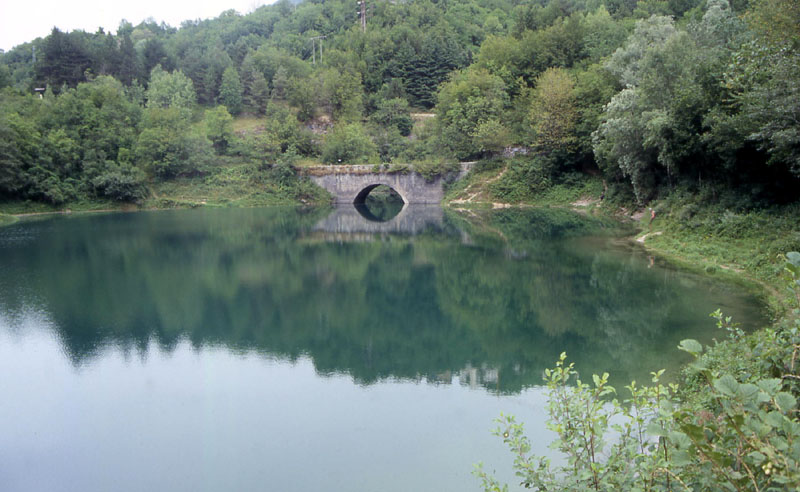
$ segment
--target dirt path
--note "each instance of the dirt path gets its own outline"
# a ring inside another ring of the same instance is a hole
[[[472,183],[462,192],[468,196],[466,198],[454,199],[449,203],[459,205],[457,204],[475,203],[476,199],[485,189],[485,187],[495,182],[503,177],[509,168],[506,165],[497,175],[485,181]],[[509,203],[491,202],[493,208],[506,208],[511,206]],[[479,187],[477,191],[472,191],[475,187]]]
[[[646,239],[652,236],[658,236],[663,234],[663,232],[661,231],[657,231],[655,232],[647,233],[637,238],[636,237],[636,242],[641,244],[645,244]]]

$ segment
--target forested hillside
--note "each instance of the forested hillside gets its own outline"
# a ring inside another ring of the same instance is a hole
[[[753,205],[797,200],[800,177],[800,8],[795,0],[510,0],[370,1],[364,31],[354,2],[341,0],[292,2],[284,0],[242,16],[231,10],[212,20],[185,22],[178,28],[147,21],[136,26],[122,20],[116,33],[53,30],[46,38],[25,43],[0,56],[0,200],[33,200],[58,204],[77,199],[143,200],[152,184],[188,176],[208,176],[233,163],[244,165],[262,179],[291,188],[290,166],[302,157],[329,163],[355,162],[436,163],[498,156],[511,147],[526,155],[511,162],[497,187],[520,200],[550,185],[586,172],[604,175],[611,196],[640,206],[679,187],[725,189]],[[258,117],[258,125],[236,132],[235,117]],[[414,113],[436,113],[436,118],[411,118]]]

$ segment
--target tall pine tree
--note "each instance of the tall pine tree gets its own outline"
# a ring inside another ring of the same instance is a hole
[[[231,114],[235,115],[241,112],[242,108],[242,100],[243,90],[238,73],[234,67],[230,66],[223,71],[219,100],[220,103],[226,106]]]

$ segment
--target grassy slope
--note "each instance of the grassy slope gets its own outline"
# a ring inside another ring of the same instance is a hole
[[[455,183],[449,187],[445,196],[445,202],[453,206],[464,207],[482,207],[515,205],[522,206],[572,206],[575,202],[580,202],[579,207],[593,206],[602,193],[603,189],[602,179],[598,177],[586,176],[579,180],[568,184],[556,184],[549,187],[546,191],[532,195],[520,193],[517,199],[509,200],[498,198],[495,188],[502,183],[503,178],[507,178],[508,166],[507,161],[482,161],[463,179]]]
[[[176,179],[151,185],[151,197],[144,202],[145,208],[158,208],[212,206],[256,207],[263,206],[308,203],[327,203],[328,197],[324,191],[307,181],[300,180],[296,186],[282,186],[272,180],[267,179],[248,162],[232,160],[204,176]]]
[[[126,204],[104,200],[92,200],[69,202],[59,206],[39,202],[21,201],[0,203],[0,214],[17,215],[68,211],[79,212],[83,211],[144,209],[163,208],[181,208],[203,206],[257,207],[261,206],[301,204],[306,203],[327,203],[329,198],[326,192],[307,181],[301,180],[291,186],[282,186],[268,178],[265,171],[259,172],[251,163],[234,160],[226,160],[207,174],[202,176],[179,178],[164,182],[158,182],[150,184],[150,196],[141,204]]]
[[[767,288],[773,301],[782,301],[785,297],[785,281],[782,277],[785,253],[800,250],[800,203],[764,210],[739,213],[713,206],[698,206],[696,215],[689,219],[682,215],[679,206],[666,201],[651,226],[654,233],[647,236],[644,243],[647,248],[683,262],[699,266],[708,273],[731,272],[738,276],[758,283]]]

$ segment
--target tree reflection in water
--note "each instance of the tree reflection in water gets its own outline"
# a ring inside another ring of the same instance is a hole
[[[433,218],[404,233],[361,233],[358,240],[324,231],[330,209],[275,209],[170,211],[57,218],[6,227],[0,231],[0,310],[7,314],[33,308],[47,313],[65,350],[77,365],[110,346],[144,352],[153,340],[167,350],[186,338],[198,347],[213,344],[290,359],[308,355],[320,374],[345,373],[364,384],[388,378],[451,382],[453,378],[499,392],[512,392],[541,383],[541,373],[565,350],[584,372],[610,371],[622,383],[645,378],[651,369],[677,367],[682,354],[673,348],[685,337],[707,340],[715,334],[708,313],[720,307],[748,327],[763,321],[759,303],[737,288],[702,277],[656,266],[632,246],[618,246],[619,227],[564,211],[508,210],[479,214],[471,222],[451,212],[424,210]]]

